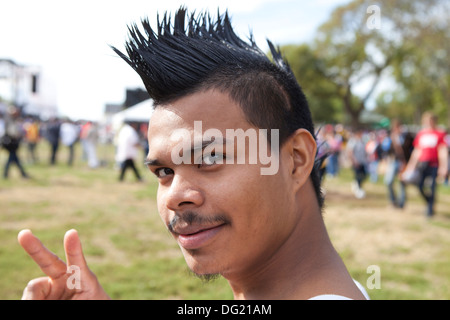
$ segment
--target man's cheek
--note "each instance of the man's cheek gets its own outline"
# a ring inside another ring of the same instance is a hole
[[[169,222],[168,211],[167,207],[165,204],[164,198],[160,193],[158,190],[157,200],[157,204],[158,212],[162,221],[163,221],[166,226],[167,226]]]

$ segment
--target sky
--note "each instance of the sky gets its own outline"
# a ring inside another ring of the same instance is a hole
[[[36,66],[41,75],[41,87],[46,101],[57,105],[60,116],[67,116],[73,119],[102,120],[106,103],[119,104],[125,100],[125,92],[127,88],[143,88],[140,78],[124,61],[115,54],[109,46],[112,45],[122,50],[128,35],[127,25],[138,22],[143,18],[148,17],[152,26],[156,26],[156,13],[173,12],[182,5],[186,6],[189,12],[194,11],[198,12],[208,10],[215,15],[219,7],[221,13],[228,9],[235,30],[238,35],[246,39],[251,31],[257,43],[263,50],[267,50],[266,38],[277,45],[298,44],[311,41],[318,26],[327,20],[334,8],[349,2],[349,0],[220,0],[192,0],[188,1],[168,0],[161,1],[147,0],[87,0],[69,1],[47,0],[16,0],[3,3],[0,13],[0,58],[11,59],[20,64]]]

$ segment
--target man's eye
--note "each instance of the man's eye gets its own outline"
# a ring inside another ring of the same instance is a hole
[[[208,165],[218,164],[222,164],[224,160],[224,155],[217,153],[211,153],[213,154],[208,154],[203,156],[202,161],[202,165]]]
[[[155,170],[154,173],[158,178],[163,178],[168,176],[169,175],[173,174],[173,170],[169,168],[159,168]]]

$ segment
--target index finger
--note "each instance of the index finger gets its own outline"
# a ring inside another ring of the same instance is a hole
[[[48,276],[53,279],[57,279],[62,276],[66,274],[67,267],[65,263],[56,255],[46,248],[38,238],[31,233],[31,231],[26,229],[19,232],[18,237],[18,241],[31,258],[35,261],[44,273]]]

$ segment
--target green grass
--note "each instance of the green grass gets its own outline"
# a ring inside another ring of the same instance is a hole
[[[370,275],[365,270],[371,264],[379,266],[381,271],[381,289],[367,290],[372,299],[450,299],[450,235],[448,231],[450,224],[450,186],[439,185],[435,217],[428,221],[424,215],[425,205],[415,186],[407,186],[407,199],[406,208],[402,210],[392,208],[388,200],[386,187],[383,183],[383,176],[375,183],[366,181],[364,185],[367,195],[366,199],[358,200],[351,196],[350,187],[353,172],[344,168],[337,179],[326,179],[324,184],[327,191],[326,208],[324,217],[333,242],[341,255],[353,277],[365,286]]]
[[[118,182],[118,173],[113,163],[113,147],[103,147],[100,154],[105,166],[93,170],[80,160],[80,149],[74,167],[65,166],[66,149],[62,148],[59,157],[59,164],[53,167],[47,166],[48,148],[43,141],[39,147],[40,164],[25,165],[33,180],[21,180],[16,168],[11,168],[9,180],[0,180],[0,299],[19,299],[28,281],[43,274],[17,243],[17,233],[24,228],[30,228],[52,251],[64,258],[62,240],[66,229],[75,228],[79,231],[88,263],[110,296],[115,299],[232,299],[231,289],[223,278],[210,283],[205,283],[189,274],[180,250],[161,222],[156,207],[157,182],[142,166],[138,167],[145,178],[145,183],[136,183],[130,171],[122,184]],[[332,239],[353,277],[365,286],[369,275],[366,270],[369,265],[376,264],[381,268],[381,289],[368,290],[372,299],[450,299],[450,232],[450,188],[440,186],[437,218],[427,222],[421,214],[422,201],[412,190],[408,190],[410,197],[407,212],[398,212],[388,209],[385,188],[381,182],[375,184],[367,183],[368,198],[361,200],[353,199],[349,185],[353,177],[349,170],[343,170],[338,178],[325,181],[327,192],[327,205],[324,216]],[[3,149],[0,153],[1,170],[6,159],[6,153]],[[25,150],[21,150],[23,159]]]

